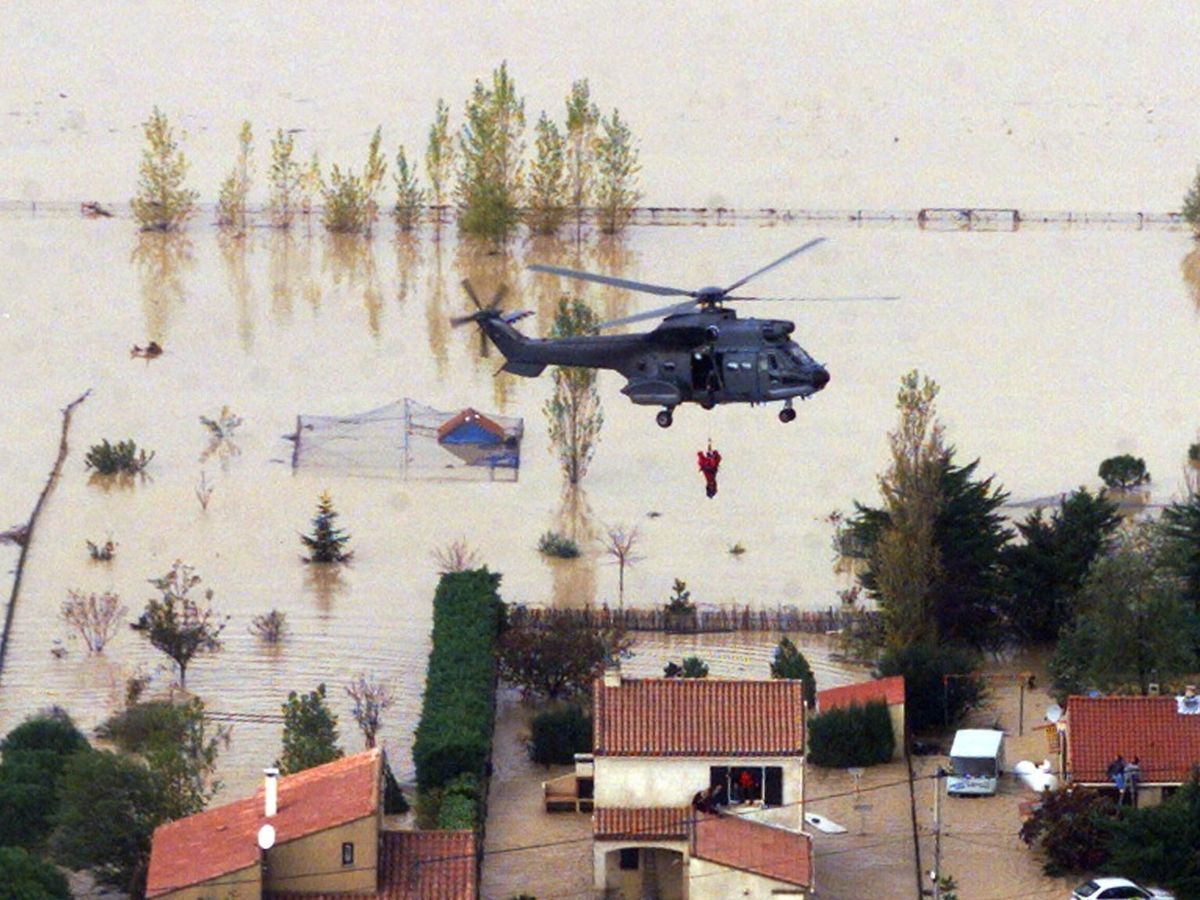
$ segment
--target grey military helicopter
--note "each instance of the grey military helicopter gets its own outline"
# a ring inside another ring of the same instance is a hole
[[[500,312],[501,289],[487,307],[480,302],[468,281],[462,283],[478,310],[452,320],[455,326],[475,322],[507,359],[501,370],[528,377],[539,376],[547,365],[613,369],[628,379],[622,391],[633,403],[662,406],[655,419],[663,429],[672,425],[674,408],[690,401],[709,411],[719,404],[784,402],[778,418],[785,423],[795,420],[794,398],[805,399],[827,387],[830,373],[793,340],[794,322],[783,320],[742,318],[724,304],[734,301],[769,300],[891,300],[895,297],[791,298],[736,296],[732,293],[750,281],[826,240],[820,236],[728,286],[689,290],[547,265],[530,265],[527,269],[662,296],[680,296],[687,300],[600,324],[602,330],[654,318],[664,320],[650,332],[614,335],[590,335],[551,339],[531,339],[513,328],[513,323],[532,312]]]

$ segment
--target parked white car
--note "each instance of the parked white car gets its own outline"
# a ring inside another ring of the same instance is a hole
[[[1072,900],[1124,900],[1129,897],[1133,900],[1175,900],[1174,895],[1161,889],[1143,887],[1128,879],[1117,877],[1103,877],[1093,879],[1077,887],[1071,895]]]

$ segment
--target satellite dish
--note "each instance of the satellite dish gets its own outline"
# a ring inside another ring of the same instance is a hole
[[[265,824],[258,830],[257,841],[258,845],[261,849],[266,850],[270,849],[274,845],[276,838],[276,832],[273,826],[269,824]]]
[[[1057,723],[1063,715],[1063,710],[1056,702],[1048,707],[1045,714],[1045,718],[1052,723]]]

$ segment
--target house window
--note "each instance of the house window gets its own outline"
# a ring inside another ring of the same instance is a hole
[[[342,866],[350,866],[354,864],[354,844],[351,842],[343,842],[341,846],[342,848]]]
[[[639,848],[622,848],[619,852],[619,868],[622,870],[637,870],[639,865]]]
[[[760,802],[767,806],[779,806],[783,804],[783,771],[781,766],[744,765],[740,766],[710,766],[710,786],[718,804]]]

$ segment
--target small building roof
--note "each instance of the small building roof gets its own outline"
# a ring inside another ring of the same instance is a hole
[[[620,679],[618,685],[607,685],[603,679],[597,681],[594,689],[595,756],[701,757],[744,756],[802,756],[805,749],[803,681],[787,679],[756,680],[688,679],[684,678]]]
[[[812,881],[812,856],[811,835],[779,828],[736,815],[715,815],[699,814],[693,826],[692,855],[719,865],[744,871],[797,886],[808,887]]]
[[[884,678],[835,687],[817,692],[816,699],[818,712],[827,712],[833,709],[847,707],[855,704],[862,705],[872,701],[882,700],[890,706],[905,704],[905,682],[902,674]]]
[[[1120,753],[1127,761],[1138,755],[1142,783],[1180,784],[1187,780],[1192,767],[1200,763],[1200,715],[1180,713],[1177,698],[1170,696],[1133,696],[1091,697],[1071,696],[1067,704],[1067,769],[1073,781],[1086,784],[1108,783],[1106,769]]]
[[[476,900],[476,884],[475,835],[471,830],[459,831],[399,831],[382,833],[378,891],[373,894],[351,893],[269,892],[264,895],[265,900]]]
[[[678,807],[600,807],[593,811],[593,836],[595,840],[686,840],[689,820],[695,814],[690,806]]]
[[[154,833],[147,882],[147,897],[151,898],[256,865],[261,857],[256,837],[261,826],[270,823],[276,831],[276,845],[378,813],[382,772],[382,751],[376,748],[278,779],[276,816],[266,819],[263,786],[250,797],[159,826]]]
[[[469,407],[464,409],[441,425],[437,431],[438,442],[444,441],[452,434],[465,426],[481,429],[498,439],[502,440],[506,437],[505,428],[490,418]]]

